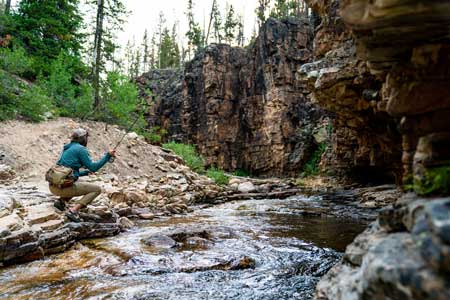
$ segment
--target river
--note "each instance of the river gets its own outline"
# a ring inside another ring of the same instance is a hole
[[[227,203],[205,208],[198,208],[193,213],[138,222],[135,228],[112,238],[83,241],[67,252],[29,263],[0,269],[0,299],[62,299],[66,300],[79,299],[248,299],[311,299],[317,282],[329,268],[339,260],[347,244],[367,226],[366,222],[346,218],[326,217],[304,213],[305,203],[320,203],[320,197],[295,196],[284,200],[252,200]]]

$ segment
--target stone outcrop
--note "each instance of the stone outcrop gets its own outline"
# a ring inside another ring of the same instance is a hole
[[[402,137],[402,156],[404,189],[414,191],[405,195],[381,212],[377,222],[348,247],[343,261],[332,269],[318,284],[316,299],[450,299],[449,273],[450,245],[448,233],[450,221],[450,121],[448,117],[450,93],[450,41],[448,34],[450,23],[450,1],[425,1],[407,0],[385,1],[346,0],[340,2],[340,14],[355,38],[357,57],[367,63],[365,67],[381,82],[380,107],[397,120]]]
[[[352,37],[349,30],[342,21],[339,15],[339,1],[316,0],[308,1],[321,19],[320,24],[315,28],[314,50],[314,62],[302,65],[297,75],[297,80],[305,85],[312,98],[328,111],[334,112],[335,118],[333,124],[334,129],[331,142],[332,148],[324,157],[322,164],[323,169],[333,169],[339,175],[349,175],[358,181],[379,182],[387,181],[400,182],[401,176],[400,152],[401,140],[395,119],[388,115],[381,94],[382,81],[371,73],[365,62],[357,57],[355,42]]]
[[[256,175],[297,175],[318,145],[313,136],[323,125],[324,112],[306,97],[302,88],[295,79],[300,66],[312,60],[312,29],[308,21],[291,19],[280,21],[270,19],[262,29],[260,35],[249,49],[235,48],[221,44],[210,45],[185,66],[182,83],[176,71],[153,71],[144,75],[137,79],[143,90],[150,89],[155,96],[155,102],[148,118],[150,125],[163,127],[168,132],[167,139],[196,144],[200,152],[206,159],[208,165],[215,165],[226,170],[244,169]]]
[[[110,212],[110,218],[102,220],[100,216],[94,215],[100,222],[67,223],[60,211],[53,207],[54,198],[33,188],[21,187],[11,187],[4,189],[0,189],[0,265],[29,261],[42,258],[48,255],[61,252],[71,247],[77,241],[82,239],[104,237],[115,235],[121,231],[121,226],[116,215]]]

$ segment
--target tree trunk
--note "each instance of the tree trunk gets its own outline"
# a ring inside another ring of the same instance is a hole
[[[104,0],[97,0],[97,10],[96,25],[94,45],[94,57],[93,76],[94,98],[94,109],[98,108],[100,104],[100,75],[102,47],[103,26],[104,14]]]
[[[7,0],[5,6],[5,13],[6,15],[9,14],[11,5],[11,0]]]

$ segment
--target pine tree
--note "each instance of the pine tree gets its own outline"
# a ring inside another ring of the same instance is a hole
[[[160,64],[160,68],[164,69],[165,68],[170,68],[179,67],[180,61],[180,55],[178,46],[176,42],[176,37],[174,37],[172,30],[172,35],[168,28],[166,27],[163,29],[162,40],[160,47],[160,54],[159,58]]]
[[[96,13],[96,18],[94,34],[94,43],[93,56],[92,71],[94,94],[94,109],[100,106],[101,101],[100,96],[100,82],[101,78],[100,74],[105,70],[107,61],[113,61],[113,55],[118,45],[114,42],[115,32],[121,29],[121,27],[124,22],[124,17],[127,13],[123,0],[89,0],[90,5],[95,5]]]
[[[223,38],[222,33],[222,19],[218,5],[216,0],[213,1],[212,13],[213,31],[214,37],[216,42],[221,43]]]
[[[149,47],[148,35],[147,28],[144,33],[144,35],[142,43],[143,53],[142,52],[143,60],[143,67],[142,65],[143,72],[147,72],[149,69],[150,52]]]
[[[37,73],[42,72],[46,75],[49,71],[49,67],[52,61],[56,59],[62,51],[69,53],[75,57],[80,57],[83,43],[84,37],[81,33],[83,23],[83,19],[78,9],[79,0],[50,0],[44,1],[26,0],[22,0],[19,4],[17,13],[12,16],[15,27],[13,34],[23,45],[30,55],[34,56],[37,61]]]
[[[245,43],[244,28],[244,19],[242,15],[239,15],[238,19],[237,30],[238,32],[236,38],[236,42],[238,46],[243,47]]]
[[[154,33],[152,37],[151,43],[150,60],[150,69],[155,69],[156,67],[157,58],[157,54],[155,50],[156,46],[156,34]]]
[[[236,28],[239,24],[238,20],[236,18],[234,9],[235,8],[231,5],[227,7],[226,17],[224,25],[224,36],[225,40],[229,45],[234,40],[236,33]]]
[[[186,14],[188,19],[188,33],[187,31],[186,36],[188,39],[188,50],[187,48],[189,59],[191,56],[191,50],[195,51],[194,52],[203,47],[204,39],[204,33],[202,33],[202,31],[198,22],[195,22],[193,11],[193,0],[188,0],[188,6]]]
[[[275,3],[274,8],[271,12],[270,16],[276,18],[284,18],[289,16],[289,5],[288,0],[275,0]]]
[[[164,36],[165,24],[166,20],[165,20],[163,12],[161,11],[159,15],[159,19],[157,27],[157,31],[158,37],[159,40],[157,45],[158,47],[157,55],[158,59],[158,68],[161,69],[162,67],[161,56],[162,58],[162,45]]]
[[[259,27],[263,26],[262,25],[266,20],[266,13],[268,10],[270,3],[271,0],[257,0],[259,1],[259,5],[256,11],[258,22]]]

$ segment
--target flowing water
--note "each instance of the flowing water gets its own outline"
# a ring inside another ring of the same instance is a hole
[[[315,285],[319,279],[340,257],[347,244],[367,226],[359,221],[331,217],[309,216],[298,212],[307,202],[319,204],[320,198],[299,196],[283,200],[253,200],[227,203],[208,208],[200,209],[188,215],[168,217],[140,223],[133,229],[113,238],[84,241],[65,253],[51,256],[46,259],[12,267],[0,269],[0,299],[65,299],[246,299],[311,299]]]

